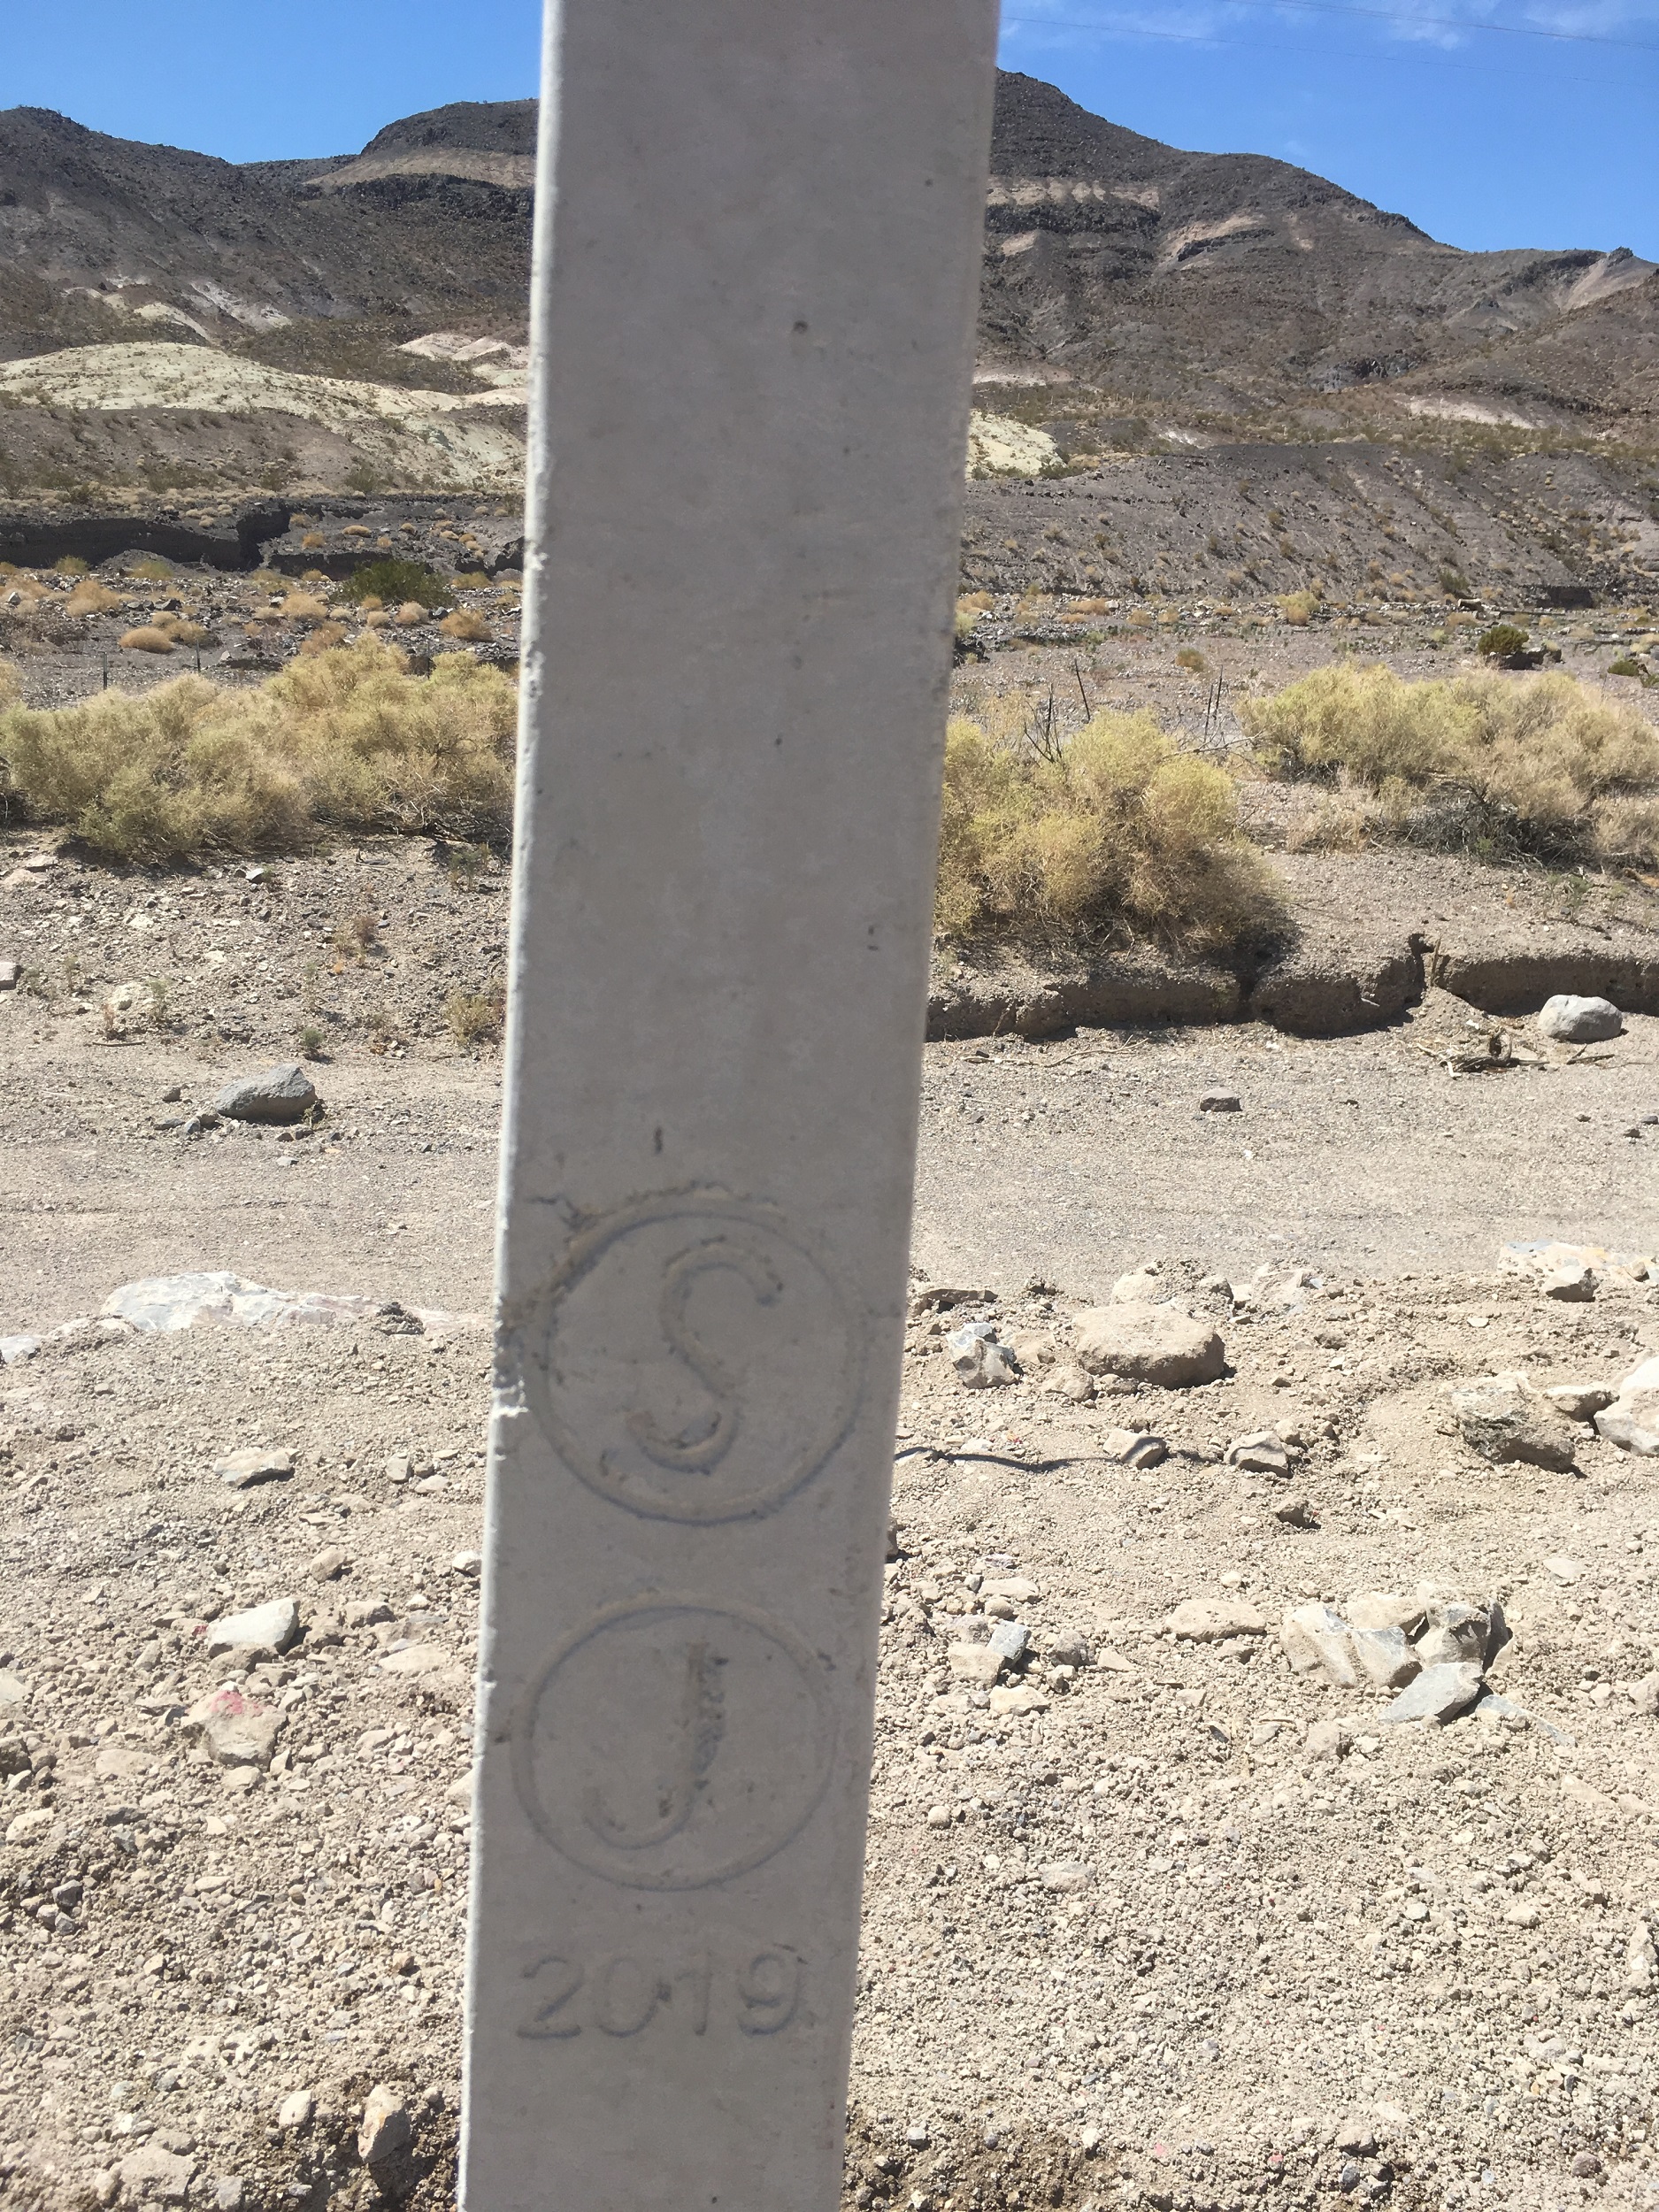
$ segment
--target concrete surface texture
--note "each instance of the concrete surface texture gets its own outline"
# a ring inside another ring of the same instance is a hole
[[[462,2200],[481,2212],[557,2202],[828,2210],[838,2195],[929,924],[924,851],[935,818],[995,33],[989,0],[937,0],[904,11],[821,0],[785,11],[745,0],[694,12],[574,0],[551,29],[548,73],[560,127],[543,140],[525,703],[503,1170],[500,1364],[486,1573]]]

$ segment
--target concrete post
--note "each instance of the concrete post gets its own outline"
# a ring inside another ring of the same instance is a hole
[[[994,0],[567,0],[549,14],[541,167],[524,714],[472,1928],[463,2192],[471,2212],[831,2212],[839,2189],[884,1538],[899,1365],[941,755],[993,74]]]

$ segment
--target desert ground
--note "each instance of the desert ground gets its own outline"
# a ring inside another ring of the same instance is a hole
[[[963,992],[942,964],[923,1071],[911,1310],[894,1491],[846,2195],[863,2212],[1379,2203],[1405,2208],[1651,2206],[1659,1992],[1659,1461],[1601,1433],[1593,1415],[1659,1344],[1659,1016],[1637,1012],[1601,1044],[1553,1042],[1525,1007],[1483,1004],[1601,951],[1640,974],[1654,926],[1646,887],[1426,854],[1286,852],[1263,795],[1261,833],[1294,898],[1302,969],[1363,986],[1399,954],[1402,1002],[1352,1034],[1301,1034],[1295,1019],[956,1025]],[[15,827],[0,839],[1,1090],[6,1132],[0,1309],[0,1699],[4,1699],[0,2162],[7,2201],[50,2208],[160,2200],[224,2208],[447,2199],[453,2175],[494,1194],[509,879],[499,856],[410,837],[256,863],[119,872]],[[1180,644],[1243,683],[1312,665],[1331,641],[1263,617],[1250,628],[998,647],[958,670],[956,704],[982,710],[987,687],[1152,705],[1202,746],[1230,741]],[[222,1282],[193,1326],[159,1331],[122,1286],[180,1275],[232,1277],[288,1294],[242,1326]],[[1445,1721],[1394,1722],[1363,1632],[1386,1615],[1395,1681],[1441,1654],[1469,1694]],[[297,1060],[321,1104],[296,1128],[216,1117],[226,1085]],[[1114,1329],[1194,1332],[1197,1368],[1111,1360]],[[50,639],[18,664],[42,703],[74,689]],[[1416,632],[1377,641],[1409,672],[1444,661]],[[188,614],[226,586],[181,569],[166,592]],[[1598,679],[1602,631],[1563,642]]]

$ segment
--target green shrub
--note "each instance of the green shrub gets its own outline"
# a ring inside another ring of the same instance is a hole
[[[1194,948],[1229,946],[1277,926],[1281,912],[1272,876],[1238,830],[1234,787],[1221,771],[1179,750],[1148,713],[1133,715],[1102,714],[1053,754],[991,737],[973,721],[955,719],[948,731],[936,913],[940,931],[964,939],[1002,935],[1053,948],[1086,945],[1131,928]]]
[[[1371,832],[1495,854],[1530,854],[1550,859],[1652,860],[1659,856],[1659,733],[1629,700],[1609,699],[1557,672],[1517,680],[1485,672],[1446,681],[1407,682],[1383,666],[1333,665],[1315,672],[1271,698],[1245,701],[1240,717],[1263,767],[1280,779],[1313,778],[1365,797]]]
[[[256,690],[226,691],[190,675],[137,697],[117,690],[58,710],[11,708],[0,715],[0,810],[67,829],[92,851],[114,861],[159,864],[206,849],[242,853],[303,848],[323,833],[427,833],[482,838],[503,836],[511,819],[516,686],[469,655],[445,656],[428,680],[411,679],[402,657],[371,637],[299,660]]]
[[[1529,633],[1511,624],[1502,622],[1489,626],[1476,641],[1476,652],[1483,657],[1503,657],[1523,651],[1527,646]]]
[[[342,595],[357,603],[373,597],[388,605],[416,600],[426,607],[441,603],[449,594],[443,580],[426,565],[388,555],[357,570],[342,586]]]

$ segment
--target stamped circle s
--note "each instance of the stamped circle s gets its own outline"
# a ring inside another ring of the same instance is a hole
[[[818,1662],[780,1624],[758,1612],[676,1596],[609,1607],[558,1648],[528,1686],[513,1719],[513,1771],[519,1801],[541,1836],[576,1864],[626,1887],[663,1891],[693,1890],[744,1873],[771,1857],[801,1831],[819,1801],[831,1769],[835,1728]]]
[[[526,1397],[561,1458],[588,1487],[640,1516],[710,1525],[764,1512],[789,1495],[820,1469],[848,1432],[857,1404],[862,1348],[849,1305],[826,1270],[766,1209],[712,1193],[649,1197],[601,1220],[578,1236],[545,1298],[525,1379]]]

